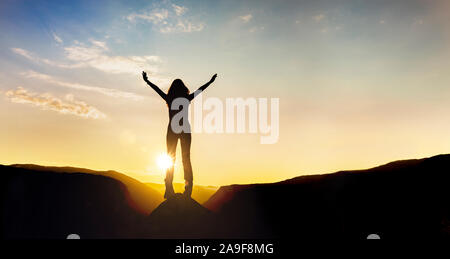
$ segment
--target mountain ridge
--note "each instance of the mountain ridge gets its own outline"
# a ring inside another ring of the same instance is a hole
[[[125,184],[128,193],[127,198],[131,206],[140,213],[145,214],[150,214],[164,199],[160,193],[149,186],[127,175],[113,170],[101,171],[93,170],[84,168],[65,166],[45,166],[33,164],[12,164],[11,167],[21,168],[39,171],[44,171],[62,173],[85,173],[95,175],[101,175],[115,179]]]
[[[273,183],[222,186],[202,205],[177,193],[176,198],[162,201],[148,214],[137,211],[126,197],[129,187],[119,179],[129,179],[114,171],[97,171],[70,167],[51,167],[39,166],[32,169],[33,165],[0,166],[2,180],[3,238],[62,238],[71,233],[78,233],[84,238],[267,238],[299,240],[304,239],[364,239],[373,232],[385,239],[450,239],[450,191],[448,187],[450,180],[450,154],[444,154],[427,158],[395,161],[369,169],[341,171],[328,174],[300,176]]]
[[[450,237],[450,191],[447,186],[450,181],[450,154],[443,154],[427,158],[395,161],[369,169],[342,171],[328,174],[301,176],[274,183],[223,186],[203,205],[219,215],[221,225],[228,224],[222,235],[229,238],[285,238],[296,233],[299,239],[348,238],[364,238],[371,233],[378,233],[384,238],[403,238]],[[287,211],[281,215],[277,212]]]

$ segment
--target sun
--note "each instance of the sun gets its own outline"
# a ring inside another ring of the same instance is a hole
[[[164,170],[166,170],[172,167],[173,166],[173,162],[171,157],[168,154],[164,153],[157,157],[157,163],[160,168]]]

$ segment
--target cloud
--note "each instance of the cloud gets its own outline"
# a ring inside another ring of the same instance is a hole
[[[313,20],[317,22],[318,22],[322,21],[325,17],[325,15],[323,14],[319,14],[315,16],[313,16]]]
[[[52,35],[55,41],[58,43],[62,44],[63,42],[63,41],[57,34],[53,33],[52,34]]]
[[[244,23],[248,23],[253,17],[253,15],[251,14],[246,14],[248,15],[240,16],[239,17],[242,21]]]
[[[261,27],[253,27],[248,30],[250,31],[248,32],[253,33],[257,32],[262,31],[266,28],[263,26],[259,26]]]
[[[385,20],[380,20],[379,23],[381,24],[385,24],[386,23]]]
[[[79,44],[67,47],[64,48],[66,58],[72,61],[77,62],[79,66],[90,67],[109,73],[123,73],[136,74],[143,70],[149,71],[155,74],[158,70],[157,64],[161,62],[161,59],[157,56],[110,56],[106,53],[108,49],[105,42],[94,41],[91,46],[86,46]]]
[[[133,93],[122,91],[114,89],[100,87],[80,84],[76,83],[72,83],[60,80],[57,79],[49,75],[44,74],[33,71],[23,72],[22,75],[28,78],[38,79],[53,84],[64,87],[81,90],[90,91],[117,98],[126,98],[134,100],[142,100],[144,97]]]
[[[135,74],[142,70],[152,71],[150,73],[156,73],[158,69],[156,65],[162,61],[158,56],[111,56],[107,55],[108,48],[106,42],[91,40],[92,45],[86,46],[80,43],[64,48],[66,58],[75,62],[80,62],[76,65],[84,67],[90,67],[109,73],[126,73]]]
[[[424,20],[422,19],[414,19],[414,20],[413,24],[416,25],[423,25],[424,24]]]
[[[136,13],[133,13],[127,16],[127,20],[131,22],[137,22],[138,20],[142,20],[150,22],[154,24],[158,24],[163,22],[164,21],[168,18],[169,14],[168,10],[164,9],[160,10],[161,9],[155,9],[150,11],[141,13],[140,14]]]
[[[107,46],[106,42],[99,41],[91,39],[92,40],[90,40],[93,45],[100,48],[104,50],[109,50]]]
[[[194,32],[203,30],[204,26],[203,24],[195,24],[191,22],[187,21],[181,21],[181,20],[174,26],[170,25],[161,27],[160,30],[160,32],[164,33],[181,32]]]
[[[11,50],[15,53],[35,62],[42,63],[56,67],[72,69],[72,68],[91,67],[107,73],[111,73],[115,74],[126,73],[135,75],[143,70],[147,71],[151,74],[156,74],[158,71],[158,66],[161,60],[158,56],[112,56],[108,55],[108,48],[106,42],[90,40],[90,45],[87,46],[84,44],[76,42],[72,46],[64,47],[64,54],[67,59],[73,63],[67,64],[46,59],[41,58],[25,50],[18,48],[12,48]]]
[[[15,53],[24,57],[31,60],[37,61],[33,54],[32,54],[29,52],[23,49],[19,48],[11,48],[11,50]]]
[[[15,53],[24,57],[34,62],[38,63],[42,63],[53,66],[63,68],[75,68],[83,66],[80,64],[65,64],[57,62],[52,61],[47,59],[41,58],[36,55],[35,54],[23,49],[19,48],[11,48],[11,50]]]
[[[33,93],[19,86],[16,90],[10,90],[5,93],[6,97],[11,101],[16,103],[29,104],[33,105],[42,109],[43,110],[50,110],[55,111],[62,114],[67,114],[79,116],[84,118],[97,119],[101,119],[106,118],[106,115],[94,107],[89,105],[82,101],[75,100],[74,96],[69,94],[65,96],[64,101],[58,98],[53,96],[49,93],[40,94]]]
[[[179,5],[172,4],[172,6],[177,16],[181,16],[183,14],[187,11],[187,8],[182,6],[177,6]]]
[[[166,4],[161,8],[154,8],[149,10],[145,10],[139,13],[132,13],[125,17],[130,22],[136,23],[139,22],[145,22],[152,23],[157,31],[164,33],[186,33],[202,31],[205,27],[204,23],[200,22],[194,22],[189,18],[185,17],[188,8],[181,6],[173,4],[169,5],[167,1]]]

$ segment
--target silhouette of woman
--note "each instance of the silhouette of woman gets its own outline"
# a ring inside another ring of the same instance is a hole
[[[217,74],[213,75],[210,81],[203,85],[195,92],[190,94],[189,89],[186,87],[181,79],[175,79],[172,83],[166,95],[160,88],[148,80],[146,72],[142,71],[143,80],[158,93],[167,103],[169,110],[169,122],[166,139],[167,147],[167,151],[173,162],[175,162],[176,150],[178,139],[180,139],[181,145],[185,184],[185,190],[183,194],[188,197],[191,196],[193,185],[193,175],[190,157],[191,135],[189,121],[185,122],[187,123],[188,132],[183,131],[179,133],[176,133],[171,126],[173,117],[182,110],[172,109],[172,102],[178,98],[184,98],[188,103],[209,86],[216,79]],[[174,191],[172,183],[173,180],[174,166],[171,166],[166,172],[165,184],[166,188],[164,198],[169,198],[174,195]],[[179,123],[183,124],[182,118]],[[187,110],[183,111],[187,115]],[[180,106],[187,109],[188,107]]]

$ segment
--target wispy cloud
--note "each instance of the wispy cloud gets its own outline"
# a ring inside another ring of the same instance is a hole
[[[106,51],[110,49],[107,46],[106,42],[99,41],[91,39],[90,41],[92,44],[92,45],[97,47]]]
[[[97,41],[91,41],[92,45],[88,46],[81,44],[77,44],[64,48],[66,58],[84,67],[90,67],[109,73],[123,73],[136,74],[143,70],[149,71],[155,74],[158,70],[158,65],[162,60],[157,56],[111,56],[107,54],[108,48],[105,42]]]
[[[250,28],[249,31],[251,33],[259,32],[264,30],[266,28],[263,26],[255,27],[257,26]]]
[[[37,63],[41,63],[57,67],[64,68],[75,68],[82,67],[82,64],[66,64],[58,62],[55,62],[38,56],[33,53],[23,49],[19,48],[11,48],[11,51],[28,59],[32,61]]]
[[[424,24],[424,20],[423,19],[420,19],[416,20],[417,21],[414,23],[419,24],[421,25]]]
[[[424,24],[424,20],[419,18],[415,18],[417,19],[414,19],[413,25],[423,25]]]
[[[94,107],[87,104],[85,102],[76,100],[73,95],[66,95],[63,100],[53,96],[49,93],[39,94],[31,92],[21,87],[19,87],[14,90],[10,90],[5,93],[6,97],[11,101],[16,103],[29,104],[33,105],[42,109],[43,110],[50,110],[55,111],[62,114],[69,114],[79,116],[84,118],[97,119],[101,119],[106,118],[106,115]]]
[[[12,48],[11,50],[15,53],[35,62],[41,63],[62,68],[69,68],[91,67],[107,73],[119,74],[120,73],[136,74],[143,70],[147,71],[151,74],[156,74],[158,71],[158,66],[161,60],[158,56],[112,56],[108,55],[108,48],[106,42],[90,40],[90,44],[87,45],[77,42],[70,46],[64,48],[65,57],[72,63],[68,64],[54,61],[42,58],[26,50],[18,48]]]
[[[167,1],[164,7],[158,8],[154,8],[137,13],[131,13],[125,18],[129,21],[134,23],[141,22],[148,22],[153,24],[157,31],[164,33],[186,33],[202,31],[205,26],[203,22],[195,22],[190,18],[186,16],[188,8],[183,6],[179,6],[174,4],[167,4]]]
[[[60,80],[49,75],[40,73],[33,71],[22,72],[22,75],[28,78],[38,79],[53,84],[64,87],[80,90],[90,91],[117,98],[128,98],[134,100],[142,100],[143,96],[138,95],[134,93],[127,92],[114,89],[100,87],[68,82]]]
[[[11,48],[11,49],[13,52],[26,58],[34,61],[37,61],[37,59],[34,55],[27,51],[23,49],[19,48]]]
[[[133,13],[127,16],[127,20],[131,22],[135,22],[139,20],[150,22],[154,24],[158,24],[162,23],[169,18],[169,14],[168,10],[164,9],[152,9],[154,10],[147,11],[140,13]]]
[[[172,4],[172,6],[177,16],[181,16],[183,14],[187,11],[187,8],[182,6],[179,6],[175,4]]]
[[[56,33],[52,33],[52,35],[54,39],[57,43],[62,44],[63,42],[63,41]]]
[[[325,17],[325,15],[323,14],[319,14],[317,15],[316,15],[312,17],[314,21],[319,22],[321,22]]]
[[[246,14],[248,15],[239,16],[239,17],[243,23],[248,23],[253,17],[253,15],[251,14]]]

